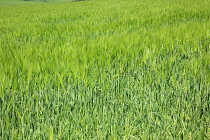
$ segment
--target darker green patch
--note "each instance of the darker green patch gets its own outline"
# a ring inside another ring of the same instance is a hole
[[[47,2],[47,0],[22,0],[25,1],[38,1],[43,2]]]
[[[86,0],[73,0],[70,2],[75,2],[84,1]]]

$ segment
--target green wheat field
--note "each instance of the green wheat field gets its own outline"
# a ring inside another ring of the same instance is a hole
[[[0,0],[0,140],[7,140],[110,140],[210,140],[210,0],[92,0],[72,2],[68,0],[24,1],[17,0]]]

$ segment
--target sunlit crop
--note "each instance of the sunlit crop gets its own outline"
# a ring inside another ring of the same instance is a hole
[[[0,139],[85,139],[120,139],[138,139],[147,140],[152,139],[157,140],[196,139],[194,140],[210,139],[210,112],[209,108],[210,82],[210,0],[104,0],[90,0],[87,1],[50,4],[39,4],[20,6],[5,6],[0,8]]]

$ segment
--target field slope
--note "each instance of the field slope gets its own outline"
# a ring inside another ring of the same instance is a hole
[[[193,139],[197,140],[210,139],[210,98],[210,0],[152,0],[90,0],[78,2],[53,3],[13,6],[5,6],[0,8],[0,139],[99,139],[126,139],[140,139],[144,140],[151,139],[157,140],[174,139]]]

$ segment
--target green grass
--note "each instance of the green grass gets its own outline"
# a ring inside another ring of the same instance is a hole
[[[70,0],[33,0],[29,1],[19,0],[0,0],[0,7],[14,6],[27,5],[34,5],[41,4],[56,3],[68,3],[72,1]]]
[[[7,6],[0,8],[0,127],[0,139],[120,139],[163,139],[190,139],[201,140],[210,138],[209,114],[210,60],[210,0],[184,0],[93,0],[82,2],[73,2],[57,4],[46,4],[14,6]]]

